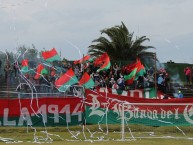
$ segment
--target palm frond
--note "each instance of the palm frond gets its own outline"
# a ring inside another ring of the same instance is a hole
[[[120,61],[121,60],[126,61],[135,60],[136,58],[143,59],[146,57],[148,58],[152,58],[154,57],[154,53],[150,52],[147,52],[148,49],[155,48],[152,46],[147,46],[143,45],[144,42],[149,41],[151,40],[145,36],[140,37],[136,37],[135,41],[133,38],[134,34],[134,32],[130,33],[127,28],[123,22],[121,22],[121,25],[117,25],[113,27],[104,29],[100,31],[101,33],[101,35],[106,35],[106,37],[104,36],[103,38],[102,36],[97,39],[96,39],[91,42],[96,43],[89,46],[88,53],[91,55],[98,56],[105,52],[107,52],[110,57],[110,59],[116,61],[116,60]]]

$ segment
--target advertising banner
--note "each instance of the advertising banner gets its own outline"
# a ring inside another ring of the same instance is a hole
[[[76,125],[81,123],[82,121],[82,113],[84,112],[84,108],[82,103],[82,99],[74,97],[66,98],[46,97],[48,98],[19,99],[1,99],[0,102],[0,126],[24,126],[28,125],[29,126],[46,126],[44,125],[53,126]]]
[[[160,92],[162,91],[157,90],[154,88],[139,89],[129,90],[125,91],[125,90],[114,89],[108,88],[101,87],[103,88],[98,88],[97,91],[102,92],[107,92],[113,94],[115,94],[123,96],[131,97],[140,98],[155,99],[163,99],[164,97],[164,93]],[[168,98],[170,98],[173,96],[168,96]]]
[[[184,126],[193,125],[193,98],[175,99],[176,98],[170,99],[153,99],[139,98],[122,96],[109,93],[95,92],[90,90],[86,90],[87,105],[86,110],[86,122],[91,124],[100,123],[107,124],[105,123],[111,124],[120,123],[124,120],[125,123],[132,124],[140,124],[154,126],[170,126],[179,125]]]

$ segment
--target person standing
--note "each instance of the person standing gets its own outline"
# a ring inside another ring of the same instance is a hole
[[[16,79],[18,72],[18,67],[19,69],[18,64],[18,62],[14,62],[13,65],[14,76]]]
[[[184,97],[181,91],[178,91],[178,98],[183,98]]]
[[[165,89],[164,82],[165,81],[163,75],[164,74],[159,74],[158,80],[157,81],[158,89],[163,92],[165,93]]]
[[[184,70],[185,75],[186,77],[186,81],[188,85],[190,82],[190,77],[191,71],[189,67],[186,67]]]
[[[115,82],[117,81],[114,81],[112,87],[112,89],[119,89],[119,87],[117,83]]]
[[[10,80],[11,71],[12,71],[10,63],[7,61],[4,67],[5,77],[5,83],[9,82]]]

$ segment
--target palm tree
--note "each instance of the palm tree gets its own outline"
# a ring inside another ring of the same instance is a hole
[[[154,53],[146,51],[147,50],[155,47],[142,45],[145,41],[150,41],[150,39],[145,36],[140,37],[136,37],[136,38],[134,41],[133,38],[134,33],[129,33],[128,29],[126,27],[122,21],[122,25],[109,28],[101,30],[101,34],[105,34],[109,37],[107,38],[102,36],[97,39],[93,40],[92,42],[96,44],[94,44],[89,46],[88,54],[89,54],[92,56],[98,57],[100,55],[105,52],[107,52],[110,57],[111,60],[114,61],[135,61],[137,57],[138,58],[142,61],[143,61],[148,58],[148,59],[152,60],[150,59],[154,58]]]

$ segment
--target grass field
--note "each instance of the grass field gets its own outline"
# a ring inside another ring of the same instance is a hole
[[[77,144],[82,145],[92,144],[101,145],[114,145],[118,144],[120,145],[124,144],[137,145],[139,144],[144,145],[193,145],[193,127],[181,127],[178,129],[175,127],[150,127],[137,125],[133,125],[125,128],[125,137],[122,141],[122,135],[120,131],[120,125],[108,125],[108,132],[106,126],[101,126],[101,130],[97,125],[91,125],[85,127],[77,126],[68,128],[64,127],[54,127],[42,128],[38,127],[36,128],[14,127],[0,127],[0,145],[8,143],[18,143],[24,145],[28,145],[36,143],[46,144],[50,143],[53,145],[58,145],[62,144],[71,145]],[[131,133],[129,130],[130,127]]]

